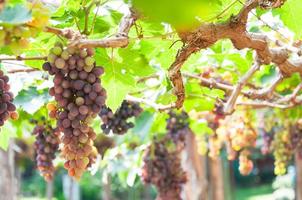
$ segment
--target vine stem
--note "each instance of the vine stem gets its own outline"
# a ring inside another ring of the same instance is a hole
[[[7,73],[13,74],[16,73],[23,73],[21,72],[27,73],[39,71],[42,71],[40,69],[32,68],[28,69],[16,69],[7,71]]]
[[[258,62],[256,62],[247,72],[239,81],[232,92],[232,93],[227,102],[225,105],[224,109],[224,113],[229,114],[230,114],[234,111],[234,107],[236,103],[236,101],[241,91],[248,81],[253,75],[260,67],[260,63]]]
[[[153,108],[158,111],[161,111],[170,110],[176,107],[174,103],[173,103],[169,105],[165,105],[157,104],[154,102],[147,99],[135,97],[130,95],[127,95],[126,98],[126,100],[133,102],[140,103],[147,105]]]
[[[0,56],[0,61],[15,60],[19,61],[30,60],[47,60],[47,56],[43,56],[27,57],[18,56],[14,57],[5,57],[1,58]]]

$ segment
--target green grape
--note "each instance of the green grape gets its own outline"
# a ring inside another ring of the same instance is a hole
[[[93,66],[93,65],[95,61],[95,59],[91,57],[86,57],[85,60],[85,64],[88,66]]]
[[[84,71],[89,72],[87,73],[91,72],[94,66],[93,65],[91,66],[86,65],[85,67],[84,65]]]
[[[14,28],[13,31],[13,35],[16,37],[21,37],[22,35],[22,31],[23,33],[22,27],[18,26]]]
[[[21,48],[27,48],[29,46],[29,42],[26,38],[22,38],[18,40],[18,43]]]
[[[52,53],[58,56],[60,56],[62,52],[62,48],[60,47],[56,46],[52,48],[51,51]]]
[[[87,55],[87,54],[86,50],[82,49],[81,51],[80,49],[80,56],[81,58],[85,58]]]
[[[21,37],[26,38],[30,38],[31,36],[31,32],[29,28],[24,28],[22,32]]]
[[[70,53],[68,54],[74,54],[76,51],[76,49],[72,47],[68,47],[66,50]]]
[[[66,50],[64,50],[61,55],[61,58],[65,59],[63,60],[68,60],[69,58],[69,52]]]
[[[47,61],[48,59],[48,62],[53,63],[54,63],[57,57],[55,54],[51,53],[48,55]]]
[[[55,66],[59,69],[63,69],[65,66],[65,60],[61,58],[57,58],[55,61]]]

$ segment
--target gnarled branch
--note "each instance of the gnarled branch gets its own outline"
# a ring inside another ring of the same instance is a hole
[[[189,57],[193,53],[209,47],[221,39],[230,39],[236,49],[241,50],[239,49],[249,48],[255,50],[257,59],[260,64],[267,64],[274,63],[279,70],[282,77],[278,78],[272,86],[263,91],[259,91],[259,95],[254,96],[254,98],[263,96],[271,92],[282,79],[284,77],[288,77],[297,72],[302,74],[302,59],[290,60],[289,57],[289,49],[285,47],[271,48],[269,45],[269,40],[266,35],[250,33],[246,32],[246,26],[249,12],[265,1],[255,0],[247,0],[243,7],[237,16],[233,17],[227,22],[216,24],[204,24],[195,30],[190,32],[180,32],[179,35],[185,45],[181,52],[185,50],[184,54],[179,53],[174,62],[170,67],[169,76],[173,84],[177,98],[176,104],[178,109],[181,107],[184,100],[184,89],[180,70],[183,64]],[[228,108],[235,106],[233,102],[229,102],[224,110],[229,113],[232,111]],[[234,101],[235,97],[234,92],[230,99]],[[273,7],[281,6],[279,4],[274,4]]]

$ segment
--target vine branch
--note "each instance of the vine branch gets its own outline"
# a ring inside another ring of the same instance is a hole
[[[224,107],[224,113],[226,114],[230,114],[234,111],[234,107],[236,103],[236,101],[241,91],[248,81],[257,70],[259,70],[260,66],[260,63],[258,62],[256,62],[247,72],[244,76],[240,79],[232,92],[232,93]]]
[[[147,105],[153,108],[158,111],[162,111],[169,110],[173,108],[175,108],[175,104],[165,105],[157,104],[154,102],[147,99],[135,97],[130,95],[127,95],[126,98],[126,100],[133,102],[140,103]]]
[[[92,40],[83,38],[76,40],[72,41],[70,45],[71,46],[76,46],[80,48],[91,47],[113,48],[124,47],[128,46],[129,42],[129,39],[128,34],[130,30],[130,28],[134,25],[136,20],[138,19],[138,15],[135,11],[130,9],[130,13],[124,16],[121,21],[119,25],[119,28],[117,34],[115,34],[115,36],[108,38]]]
[[[18,56],[14,57],[5,57],[1,58],[0,56],[0,61],[15,60],[19,61],[30,60],[47,60],[47,56],[43,56],[27,57]]]
[[[253,98],[260,98],[269,94],[274,90],[277,85],[284,77],[288,77],[297,72],[302,74],[302,59],[300,58],[293,60],[289,60],[289,53],[291,53],[287,47],[283,47],[271,48],[269,45],[269,40],[266,35],[262,34],[248,33],[246,29],[249,14],[251,11],[259,6],[263,8],[265,1],[261,0],[247,0],[238,15],[232,17],[226,22],[214,24],[203,24],[195,30],[187,32],[179,32],[178,34],[184,44],[184,46],[177,55],[175,60],[169,69],[169,77],[172,83],[177,99],[176,104],[177,108],[181,108],[184,100],[184,90],[182,78],[180,70],[184,62],[189,58],[191,54],[195,53],[200,50],[211,46],[221,39],[230,39],[234,47],[239,50],[246,48],[255,50],[257,60],[261,65],[273,63],[279,70],[281,75],[272,85],[265,90],[259,91],[260,93]],[[233,92],[228,102],[225,106],[224,111],[228,113],[228,114],[232,112],[236,100],[240,92],[242,84],[240,82]],[[280,2],[276,4],[269,4],[273,8],[281,6]]]

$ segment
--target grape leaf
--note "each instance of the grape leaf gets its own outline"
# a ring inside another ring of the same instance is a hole
[[[43,91],[38,91],[36,87],[30,87],[26,90],[23,90],[19,92],[18,97],[17,95],[14,101],[15,105],[24,109],[24,111],[25,111],[31,114],[35,113],[38,110],[48,101],[49,101],[50,97],[48,93],[48,89],[42,90]]]
[[[106,89],[107,93],[107,99],[106,104],[114,111],[120,106],[122,102],[125,98],[128,93],[135,88],[136,83],[133,77],[125,70],[123,65],[117,62],[113,62],[105,64],[104,63],[105,69],[105,73],[102,78],[104,88]]]
[[[28,22],[32,19],[32,15],[29,9],[24,6],[21,4],[17,4],[16,6],[12,7],[5,7],[1,13],[0,11],[0,23],[15,24],[20,24]]]
[[[302,28],[301,30],[302,22],[300,19],[302,18],[302,14],[301,9],[302,11],[302,5],[301,0],[287,0],[285,4],[280,8],[273,11],[274,14],[280,15],[280,17],[285,25],[292,30],[296,34],[296,38],[301,38],[302,34]]]
[[[133,0],[132,2],[134,6],[144,13],[144,15],[151,17],[154,20],[160,22],[167,22],[178,28],[183,30],[198,26],[200,23],[200,21],[204,21],[208,20],[216,15],[220,11],[221,7],[221,2],[218,0],[210,0],[212,1],[204,0],[189,0],[185,1],[181,0]]]

